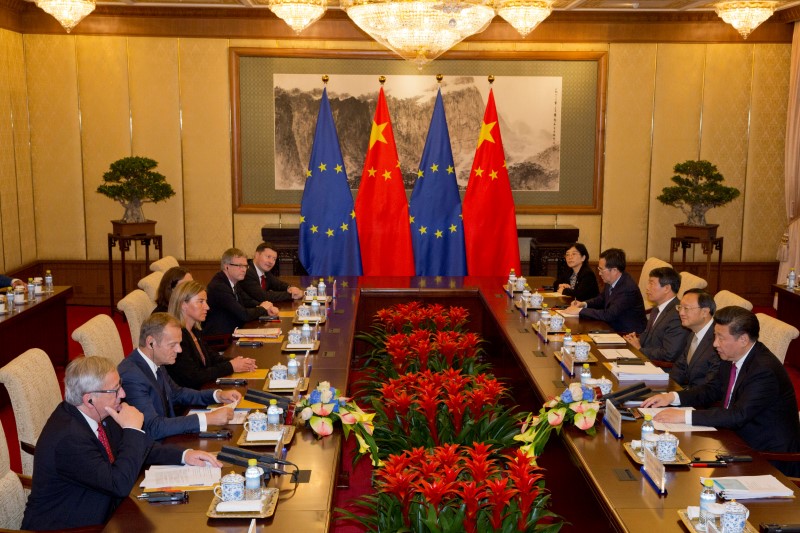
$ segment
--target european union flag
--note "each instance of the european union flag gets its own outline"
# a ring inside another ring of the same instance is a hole
[[[300,261],[311,276],[353,276],[362,274],[360,251],[352,194],[349,188],[338,137],[326,90],[324,88],[321,100],[314,139],[301,206],[299,249]]]
[[[463,276],[467,274],[460,198],[457,184],[448,128],[440,89],[436,99],[426,142],[411,199],[409,211],[417,276]]]

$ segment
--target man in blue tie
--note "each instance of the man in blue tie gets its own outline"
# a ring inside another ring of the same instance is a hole
[[[664,393],[648,398],[642,407],[660,407],[680,405],[695,407],[695,410],[664,409],[653,418],[657,421],[683,423],[732,429],[754,450],[772,452],[800,452],[800,425],[794,388],[782,364],[758,338],[760,331],[759,322],[752,312],[737,306],[730,306],[718,310],[714,316],[715,347],[721,360],[715,380],[685,391]],[[776,467],[788,475],[797,475],[800,470],[800,463],[776,463]]]
[[[133,489],[143,464],[179,464],[223,466],[212,454],[197,450],[183,450],[173,446],[160,446],[141,430],[144,418],[136,408],[120,401],[127,397],[114,364],[105,357],[80,358],[71,361],[65,372],[65,401],[58,405],[46,423],[36,445],[32,491],[28,500],[22,525],[22,529],[53,530],[103,524],[119,504]]]
[[[174,382],[162,366],[174,363],[181,348],[180,344],[182,337],[181,326],[177,319],[166,313],[154,313],[142,324],[138,347],[118,367],[120,376],[127,393],[127,402],[141,411],[144,416],[144,430],[154,439],[159,440],[172,435],[205,431],[209,425],[223,425],[233,417],[233,409],[229,407],[222,408],[206,413],[200,413],[184,416],[176,416],[176,407],[203,406],[216,402],[233,403],[241,399],[241,394],[235,390],[197,390],[181,387]]]

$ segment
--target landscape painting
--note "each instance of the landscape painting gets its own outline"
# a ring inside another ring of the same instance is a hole
[[[493,87],[511,186],[514,191],[559,191],[561,179],[561,128],[562,76],[504,76],[496,78]],[[274,173],[276,190],[301,191],[304,186],[322,89],[320,74],[276,73],[272,74],[274,102]],[[384,86],[406,189],[413,189],[439,84],[432,75],[395,75],[389,77]],[[327,88],[351,189],[358,189],[379,89],[376,75],[331,75]],[[441,86],[459,187],[466,189],[490,87],[485,76],[444,76]]]

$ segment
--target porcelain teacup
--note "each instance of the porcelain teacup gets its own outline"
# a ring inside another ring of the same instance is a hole
[[[214,493],[223,501],[239,501],[244,499],[244,486],[245,480],[244,476],[235,473],[232,470],[231,473],[222,477],[220,481],[220,484],[214,487]]]
[[[272,367],[268,375],[270,380],[283,380],[287,379],[288,375],[288,369],[285,365],[278,363]]]
[[[256,411],[247,416],[247,420],[244,424],[245,430],[249,432],[262,432],[267,430],[267,416],[264,412]]]
[[[675,461],[678,447],[678,438],[674,435],[667,432],[659,436],[656,448],[656,452],[658,459],[662,462],[671,462]]]

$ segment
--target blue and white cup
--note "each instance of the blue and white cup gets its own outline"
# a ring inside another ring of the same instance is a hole
[[[598,380],[598,385],[601,390],[601,392],[604,396],[610,394],[612,390],[612,381],[607,378],[603,377]]]
[[[220,483],[214,487],[214,491],[215,495],[225,502],[232,501],[240,501],[244,499],[244,488],[245,480],[244,476],[235,473],[232,470],[231,473],[221,478]]]
[[[744,532],[749,514],[749,510],[743,505],[733,500],[724,504],[724,510],[721,517],[722,533],[740,533]]]
[[[260,411],[255,411],[248,416],[244,424],[245,430],[249,432],[260,432],[267,431],[267,415]]]
[[[306,318],[311,316],[311,307],[305,304],[304,304],[300,306],[299,306],[296,311],[296,315],[300,318]]]
[[[590,344],[582,340],[575,343],[575,361],[584,361],[588,360],[590,349]]]
[[[515,281],[515,290],[518,291],[523,291],[527,283],[527,282],[526,278],[522,277],[517,277]]]
[[[556,312],[552,314],[550,321],[550,331],[562,331],[564,324],[564,319],[561,315]]]
[[[542,306],[543,300],[543,296],[537,291],[535,291],[531,296],[531,303],[533,307],[539,308]]]
[[[678,444],[678,438],[674,435],[667,432],[659,436],[658,442],[656,448],[656,454],[660,462],[672,462],[676,460]]]
[[[288,369],[285,365],[278,363],[272,367],[268,375],[270,380],[283,380],[287,379],[288,375]]]
[[[315,285],[310,285],[310,286],[306,288],[304,292],[305,298],[310,299],[318,295],[317,287],[313,286]]]
[[[302,337],[301,330],[295,327],[287,333],[288,344],[300,344]]]

